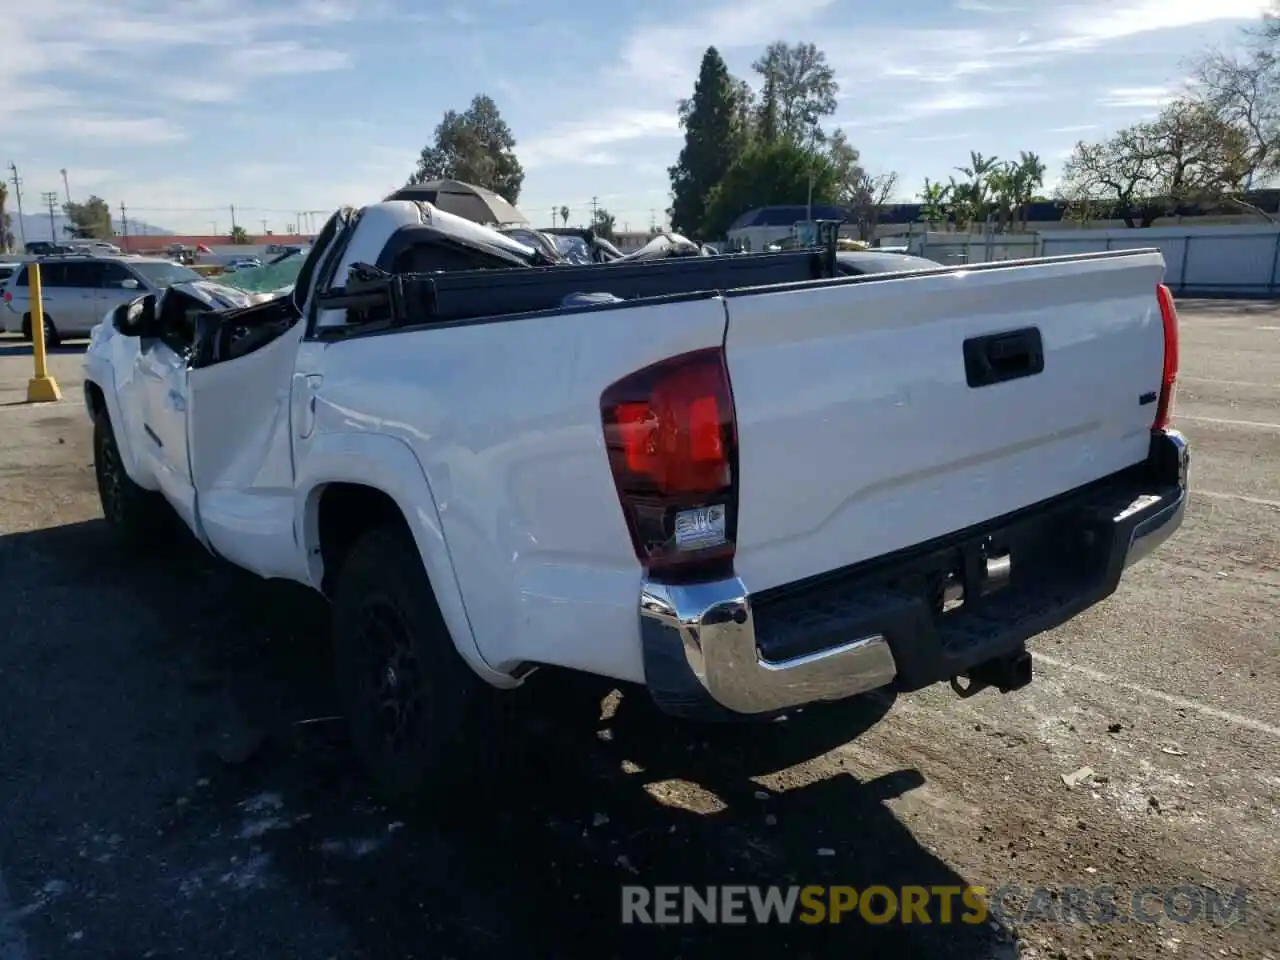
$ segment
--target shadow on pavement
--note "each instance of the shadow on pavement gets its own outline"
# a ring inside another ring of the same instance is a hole
[[[16,340],[0,340],[0,357],[32,356],[32,346],[29,342]],[[73,355],[86,353],[89,341],[85,340],[67,344],[66,342],[46,350],[49,355]]]
[[[901,770],[866,783],[849,772],[812,781],[796,771],[781,774],[782,789],[763,797],[755,777],[795,766],[847,742],[883,717],[889,701],[870,698],[803,711],[779,722],[719,727],[684,725],[661,716],[641,690],[610,694],[603,711],[558,709],[530,713],[522,775],[481,796],[456,797],[433,814],[387,810],[370,797],[369,785],[351,756],[333,704],[327,650],[327,609],[307,590],[257,580],[213,561],[192,545],[146,563],[123,558],[97,521],[0,538],[0,581],[22,598],[0,643],[0,683],[14,695],[0,698],[0,769],[23,771],[11,779],[10,841],[0,835],[0,856],[14,882],[37,890],[45,875],[28,866],[57,856],[40,837],[68,834],[82,821],[107,819],[122,838],[120,905],[98,902],[72,923],[99,927],[96,956],[121,956],[146,933],[159,958],[196,947],[207,955],[359,957],[611,956],[810,955],[985,958],[1013,953],[986,924],[866,924],[850,915],[842,924],[622,926],[622,885],[812,884],[962,886],[965,880],[920,845],[883,802],[923,783],[916,770]],[[574,679],[549,675],[536,699],[578,703]],[[60,920],[48,911],[25,920],[36,942],[58,942]],[[259,864],[259,873],[240,883],[246,864]]]

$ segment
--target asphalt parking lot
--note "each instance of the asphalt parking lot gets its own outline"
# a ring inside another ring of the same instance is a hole
[[[872,697],[743,729],[684,728],[659,718],[636,692],[609,695],[602,712],[530,711],[527,771],[505,791],[464,798],[431,813],[382,808],[351,758],[330,689],[325,607],[303,590],[254,580],[189,548],[147,563],[125,559],[104,533],[94,486],[88,423],[80,399],[80,348],[64,346],[50,360],[65,397],[55,405],[24,405],[30,349],[0,337],[0,783],[0,960],[204,957],[297,958],[789,955],[990,958],[1280,957],[1280,305],[1190,300],[1180,304],[1183,355],[1176,421],[1192,440],[1195,495],[1182,531],[1102,605],[1033,643],[1039,673],[1029,689],[960,700],[944,687],[892,700]],[[1004,911],[975,923],[872,923],[853,917],[838,925],[624,927],[619,923],[622,884],[980,885],[1002,891]],[[1067,888],[1115,888],[1118,916],[1071,912]],[[1129,915],[1135,892],[1145,913]]]

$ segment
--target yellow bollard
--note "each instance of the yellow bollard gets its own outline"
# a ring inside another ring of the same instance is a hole
[[[28,384],[27,403],[52,402],[62,399],[60,389],[55,379],[48,374],[43,309],[40,264],[33,260],[28,267],[28,277],[33,351],[35,368],[34,375]]]

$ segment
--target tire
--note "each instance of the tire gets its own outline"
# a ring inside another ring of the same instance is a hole
[[[46,313],[44,317],[45,340],[46,350],[60,345],[60,336],[50,316]],[[33,340],[32,319],[30,314],[26,314],[23,321],[22,332],[24,338],[29,342]]]
[[[103,412],[94,419],[94,464],[100,500],[105,520],[119,540],[131,549],[140,552],[152,549],[168,535],[168,506],[160,495],[139,486],[129,477],[123,465],[109,417]]]
[[[333,634],[337,687],[356,753],[387,800],[397,803],[458,800],[460,787],[481,785],[506,772],[518,726],[504,721],[515,700],[482,680],[458,654],[438,607],[420,557],[407,529],[387,525],[363,535],[348,553],[338,573],[332,603]]]

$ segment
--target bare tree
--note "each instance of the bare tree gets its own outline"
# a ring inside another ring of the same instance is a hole
[[[1223,122],[1240,128],[1248,138],[1248,169],[1244,188],[1251,189],[1256,180],[1270,178],[1280,171],[1280,62],[1272,49],[1256,43],[1243,53],[1213,51],[1205,55],[1195,66],[1195,74],[1205,101]]]
[[[898,174],[894,172],[872,175],[858,166],[852,177],[843,184],[841,200],[847,205],[858,228],[860,240],[869,241],[874,239],[884,208],[892,197],[899,180]]]
[[[1078,143],[1065,165],[1058,195],[1069,203],[1068,217],[1088,221],[1108,210],[1131,227],[1150,227],[1158,217],[1171,214],[1179,205],[1219,203],[1241,188],[1248,172],[1248,142],[1240,128],[1224,121],[1209,104],[1193,99],[1180,99],[1168,105],[1155,121],[1139,123],[1123,129],[1102,143]]]

